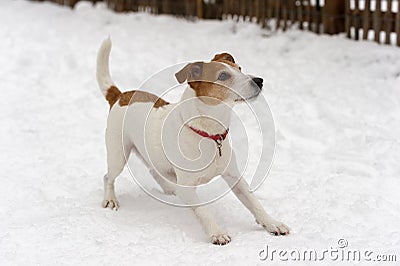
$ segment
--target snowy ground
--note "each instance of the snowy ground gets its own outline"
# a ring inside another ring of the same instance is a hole
[[[284,33],[270,34],[251,24],[213,21],[190,22],[170,17],[141,14],[115,14],[101,5],[94,8],[87,3],[79,4],[75,11],[47,3],[34,3],[22,1],[0,1],[0,75],[1,79],[0,116],[0,159],[2,174],[0,189],[0,265],[53,265],[57,264],[130,265],[137,263],[163,264],[242,265],[272,263],[259,260],[258,254],[267,244],[270,249],[314,249],[319,252],[330,247],[337,247],[338,239],[345,238],[350,249],[371,250],[376,254],[396,254],[400,261],[400,178],[400,49],[368,42],[355,42],[340,36],[320,36],[295,30]],[[291,236],[273,237],[256,225],[248,211],[230,194],[210,206],[217,219],[232,236],[233,242],[223,247],[210,245],[190,210],[168,206],[150,198],[135,184],[126,170],[118,180],[116,189],[121,205],[119,212],[102,209],[102,177],[106,171],[104,137],[105,124],[108,108],[95,82],[95,56],[100,43],[110,33],[114,43],[111,65],[114,78],[122,88],[131,88],[139,85],[143,79],[164,67],[187,60],[209,60],[216,52],[231,51],[246,72],[256,73],[265,78],[267,88],[264,93],[274,114],[277,131],[277,152],[270,176],[256,194],[268,212],[292,227]]]

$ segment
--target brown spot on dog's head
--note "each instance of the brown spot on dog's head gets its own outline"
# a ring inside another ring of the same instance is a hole
[[[225,63],[239,70],[240,72],[241,68],[241,67],[235,63],[235,61],[232,55],[228,53],[224,52],[226,53],[216,54],[211,61]]]
[[[175,75],[180,84],[186,81],[195,92],[197,97],[204,102],[214,105],[223,102],[227,103],[244,101],[243,100],[255,98],[260,93],[262,86],[262,79],[247,75],[242,73],[239,65],[237,65],[233,56],[228,53],[223,53],[219,54],[216,54],[210,62],[198,62],[190,63],[185,66],[179,71]]]
[[[196,96],[208,104],[214,105],[226,100],[231,95],[230,86],[231,86],[235,70],[226,65],[221,62],[212,61],[207,63],[201,62],[196,62],[188,64],[178,72],[175,75],[180,84],[187,80],[188,83],[192,89],[196,92]]]
[[[215,61],[224,60],[229,61],[233,63],[235,63],[235,61],[232,55],[228,53],[224,52],[225,53],[217,54],[215,55],[211,61]]]
[[[194,82],[189,82],[190,87],[195,90],[197,98],[199,96],[201,100],[206,103],[212,105],[216,105],[223,101],[225,101],[229,96],[230,91],[224,86],[223,86],[209,82],[203,81],[192,81]]]

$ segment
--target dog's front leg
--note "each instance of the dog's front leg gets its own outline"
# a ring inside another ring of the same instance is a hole
[[[226,172],[221,175],[227,183],[232,189],[234,193],[237,197],[247,208],[254,216],[256,218],[256,222],[264,227],[269,233],[276,235],[284,235],[289,234],[289,228],[284,224],[276,220],[267,214],[263,207],[253,193],[250,192],[249,186],[245,179],[241,177],[236,164],[236,160],[234,154],[228,168]]]
[[[231,237],[226,234],[224,230],[220,228],[212,214],[209,211],[206,206],[198,206],[200,203],[195,187],[190,187],[182,182],[179,182],[179,176],[177,177],[178,185],[175,191],[177,196],[182,200],[185,204],[190,205],[194,213],[202,225],[206,233],[209,238],[211,243],[218,245],[225,245],[231,241]]]

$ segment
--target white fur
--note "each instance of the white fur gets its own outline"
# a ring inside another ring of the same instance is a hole
[[[109,70],[109,57],[112,45],[111,40],[109,37],[108,39],[104,40],[99,50],[97,58],[97,70],[96,75],[97,79],[100,89],[104,96],[107,94],[107,89],[114,84],[111,78]]]
[[[275,220],[268,215],[253,194],[249,192],[249,187],[245,180],[241,178],[236,163],[235,156],[227,140],[222,143],[222,157],[217,156],[217,151],[214,143],[210,141],[203,143],[204,139],[183,124],[189,125],[212,134],[222,133],[229,125],[231,116],[230,109],[234,102],[230,101],[213,106],[208,105],[196,97],[193,90],[188,86],[185,91],[180,102],[163,106],[159,108],[153,108],[153,103],[134,103],[128,106],[120,106],[117,102],[110,111],[107,123],[106,138],[108,171],[104,178],[104,194],[103,207],[109,206],[116,209],[120,206],[114,194],[114,180],[121,173],[132,150],[136,152],[150,169],[154,177],[166,193],[175,193],[183,202],[193,205],[192,209],[204,228],[212,243],[217,244],[226,244],[231,240],[225,231],[219,226],[206,206],[200,206],[195,187],[183,187],[173,185],[194,186],[207,183],[216,176],[221,175],[229,185],[234,186],[233,191],[239,199],[250,211],[261,225],[269,232],[276,234],[286,234],[290,231],[285,225]],[[108,86],[113,85],[108,69],[108,58],[111,47],[111,42],[108,38],[103,43],[100,49],[97,62],[97,79],[104,95]],[[195,168],[200,165],[208,166],[198,171],[190,171],[179,166],[179,159],[187,168],[188,164],[187,159],[193,159],[194,163],[189,163],[189,167]],[[254,88],[240,87],[243,93]],[[196,116],[203,117],[195,120],[187,121],[191,118]],[[171,163],[171,159],[176,160],[178,165]],[[214,120],[203,118],[207,116],[214,118]],[[166,181],[161,177],[167,178],[170,182]],[[243,86],[243,82],[239,85]]]

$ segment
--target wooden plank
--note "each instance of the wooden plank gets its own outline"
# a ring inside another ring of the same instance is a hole
[[[276,29],[277,31],[280,27],[281,14],[280,11],[281,2],[280,0],[276,0],[275,3],[275,13],[276,25]]]
[[[132,0],[131,7],[131,8],[134,12],[138,12],[139,9],[138,2],[137,0]]]
[[[123,5],[123,10],[126,11],[131,11],[130,6],[130,0],[124,0]]]
[[[164,1],[160,2],[162,3],[162,9],[164,14],[170,14],[171,9],[170,8],[170,1]]]
[[[229,0],[224,0],[225,6],[224,12],[225,16],[225,19],[227,19],[231,16],[229,15],[232,15],[231,10],[231,2],[233,1]]]
[[[274,0],[267,0],[267,24],[272,17],[274,6]]]
[[[345,29],[347,38],[351,38],[351,26],[350,28],[351,22],[350,5],[350,0],[346,0],[345,7],[346,12],[345,13]]]
[[[123,0],[117,0],[116,5],[115,3],[115,8],[114,8],[116,12],[122,12],[123,10]]]
[[[379,43],[380,41],[380,34],[382,21],[381,12],[381,0],[376,0],[376,6],[375,10],[373,14],[373,28],[375,32],[374,35],[374,40]]]
[[[223,18],[223,0],[216,0],[217,9],[216,16],[216,17],[218,20],[222,20]]]
[[[306,5],[307,3],[306,10],[306,18],[307,24],[307,28],[310,32],[312,29],[312,19],[311,12],[312,14],[311,7],[311,2],[310,0],[306,0]]]
[[[283,25],[283,31],[286,31],[287,27],[288,13],[288,0],[283,0],[282,3],[281,9],[282,11],[282,17],[284,22]]]
[[[337,0],[335,1],[326,1],[322,10],[322,16],[324,33],[331,34],[337,34],[341,32],[345,31],[345,19],[346,15],[345,10],[346,2],[348,1],[342,0]]]
[[[221,17],[222,21],[224,19],[226,19],[227,2],[227,1],[225,0],[221,2]]]
[[[261,0],[255,0],[255,9],[254,16],[255,14],[257,24],[261,23],[260,22],[261,14],[260,16],[261,12],[261,8],[260,10],[261,4]]]
[[[253,7],[254,3],[253,3],[254,1],[252,0],[248,0],[247,3],[247,14],[246,14],[249,18],[249,20],[251,23],[254,16],[254,5]]]
[[[365,0],[365,7],[363,13],[363,39],[366,40],[368,39],[368,34],[370,26],[370,0]]]
[[[400,3],[398,3],[398,9],[396,15],[395,28],[397,40],[396,42],[397,46],[399,46],[400,48]]]
[[[295,0],[289,0],[289,7],[288,5],[289,11],[289,15],[291,23],[292,26],[295,22],[296,15],[295,12],[296,11],[295,6]]]
[[[157,5],[158,7],[157,2],[157,0],[151,0],[151,13],[156,14],[157,14],[158,10],[157,12]],[[130,0],[129,0],[130,2],[132,1]]]
[[[301,1],[300,0],[299,5],[297,8],[298,19],[299,25],[299,29],[302,30],[303,30],[303,1]]]
[[[264,0],[260,0],[259,9],[260,7],[259,20],[258,22],[264,29],[265,25],[265,21],[266,9],[265,11],[266,1]]]
[[[74,7],[79,0],[70,0],[69,5],[71,8],[75,8]]]
[[[247,15],[247,10],[248,4],[247,2],[249,1],[245,0],[241,0],[241,15],[243,19],[243,21],[246,21]]]
[[[387,0],[387,10],[384,18],[385,20],[386,27],[385,34],[385,44],[390,44],[390,37],[392,30],[392,24],[391,22],[392,18],[391,13],[392,15],[392,0]]]
[[[313,19],[315,23],[315,27],[314,29],[315,33],[319,34],[320,32],[320,1],[318,0],[316,0],[316,5],[314,9],[314,19]]]
[[[359,0],[354,0],[355,4],[355,6],[353,14],[354,32],[354,38],[355,40],[359,40],[359,36],[360,22],[360,17],[359,4]]]
[[[196,4],[197,16],[199,19],[203,18],[203,1],[201,0],[197,0]]]
[[[240,1],[238,0],[234,1],[233,2],[233,11],[234,9],[233,13],[236,21],[239,21],[240,13]]]

